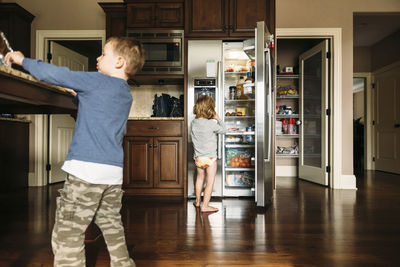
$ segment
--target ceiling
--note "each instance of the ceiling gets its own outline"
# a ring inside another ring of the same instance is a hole
[[[395,32],[400,30],[400,13],[355,13],[354,16],[353,32],[354,38],[353,45],[354,47],[367,46],[367,47],[373,45],[379,41],[390,35]]]

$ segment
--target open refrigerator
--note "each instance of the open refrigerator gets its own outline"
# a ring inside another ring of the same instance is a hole
[[[222,177],[224,177],[222,187],[224,196],[254,196],[255,192],[255,180],[256,174],[255,165],[255,117],[256,113],[255,106],[255,87],[254,78],[255,72],[254,57],[248,56],[244,51],[244,46],[246,42],[223,42],[222,81],[223,99],[221,99],[223,110],[223,119],[226,125],[227,131],[222,140]],[[251,48],[254,49],[254,42]]]
[[[274,38],[268,31],[264,22],[258,22],[255,31],[255,38],[242,41],[200,40],[188,40],[188,49],[187,109],[188,135],[188,197],[194,197],[194,184],[196,172],[193,162],[193,152],[190,134],[190,125],[194,118],[193,109],[198,88],[194,83],[200,78],[204,79],[215,78],[214,97],[217,112],[224,121],[227,127],[227,133],[218,137],[218,166],[213,194],[213,196],[230,196],[234,197],[243,196],[254,196],[258,206],[265,206],[271,201],[273,185],[271,153],[272,123],[272,88],[273,74],[270,48]],[[250,78],[241,85],[239,95],[237,89],[234,93],[232,88],[236,88],[241,75]],[[215,71],[205,70],[211,61],[215,63]]]

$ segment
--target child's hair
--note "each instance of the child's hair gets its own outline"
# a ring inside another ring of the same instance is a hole
[[[210,119],[214,117],[215,115],[215,103],[212,97],[207,95],[200,95],[197,100],[193,109],[193,112],[196,116],[196,118],[205,118]]]
[[[129,37],[111,37],[107,39],[106,43],[112,43],[114,53],[124,58],[126,62],[126,67],[125,72],[127,76],[131,78],[135,74],[142,69],[145,61],[145,51],[141,42],[133,38]]]

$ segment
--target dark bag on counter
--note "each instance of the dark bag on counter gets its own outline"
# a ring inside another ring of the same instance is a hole
[[[154,96],[153,113],[152,117],[183,117],[184,115],[184,96],[180,95],[179,99],[175,97],[172,97],[168,94],[162,94],[162,95],[158,97],[157,95]]]
[[[153,113],[152,117],[169,117],[170,111],[170,96],[167,94],[162,94],[161,96],[157,97],[157,94],[155,94],[154,99],[153,109]]]

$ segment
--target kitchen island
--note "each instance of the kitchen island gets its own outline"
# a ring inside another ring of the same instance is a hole
[[[77,108],[72,102],[73,96],[64,88],[36,80],[33,76],[18,70],[1,65],[0,66],[0,113],[25,114],[76,114]]]

